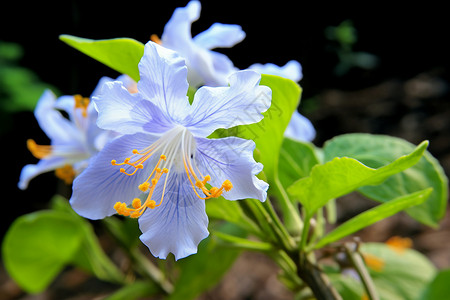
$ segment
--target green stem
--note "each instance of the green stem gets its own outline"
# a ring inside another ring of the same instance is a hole
[[[173,292],[173,285],[168,281],[166,279],[163,273],[152,263],[148,259],[144,254],[142,254],[138,248],[130,249],[129,253],[134,263],[139,266],[144,273],[161,287],[162,290],[169,295]]]
[[[361,254],[357,250],[358,246],[357,243],[351,242],[349,243],[345,243],[344,248],[347,255],[350,261],[360,277],[364,287],[370,300],[379,300],[379,298],[375,288],[375,286],[362,258]]]
[[[293,252],[296,248],[296,244],[295,242],[286,229],[276,213],[271,203],[269,197],[261,206],[262,212],[266,214],[268,220],[279,240],[287,252]]]
[[[271,186],[275,189],[274,193],[278,196],[278,202],[280,206],[283,216],[285,225],[289,232],[295,236],[298,236],[303,226],[303,223],[300,217],[298,207],[294,206],[292,202],[282,184],[278,178],[278,176],[275,176],[274,185]]]
[[[303,228],[300,242],[300,246],[298,247],[301,249],[299,250],[304,252],[307,244],[307,241],[309,233],[311,217],[308,213],[305,213],[304,216],[304,224]]]

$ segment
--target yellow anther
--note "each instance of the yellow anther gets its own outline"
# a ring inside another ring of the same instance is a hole
[[[86,97],[82,97],[81,95],[74,95],[75,104],[74,107],[76,109],[80,109],[83,117],[87,117],[87,108],[90,102],[90,99]]]
[[[163,168],[162,173],[167,173],[170,171],[166,168]]]
[[[160,157],[160,159],[166,160],[166,157],[163,153]]]
[[[150,36],[150,40],[156,43],[157,44],[162,45],[162,42],[158,36],[159,35],[153,34]]]
[[[153,200],[149,200],[146,205],[148,208],[153,209],[156,207],[156,202]]]
[[[222,192],[223,189],[221,188],[213,187],[209,190],[210,193],[210,197],[213,198],[219,198],[217,197],[221,196]]]
[[[160,168],[156,168],[156,172],[159,173],[161,173],[161,169]]]
[[[154,177],[151,181],[153,187],[154,186],[157,184],[158,180],[155,178]]]
[[[141,169],[143,169],[144,166],[142,164],[138,164],[136,167],[136,168]]]
[[[139,151],[137,149],[133,149],[132,152],[134,154],[139,154]]]
[[[203,182],[202,180],[203,184],[204,184],[208,183],[207,182],[211,180],[211,179],[210,175],[206,175],[204,178]]]
[[[121,206],[121,202],[116,202],[114,206],[114,208],[119,214],[120,212],[119,213]]]
[[[231,190],[233,186],[231,182],[229,180],[225,180],[222,185],[222,186],[227,192]]]
[[[133,199],[132,203],[132,207],[136,209],[138,209],[142,206],[141,204],[141,200],[138,198],[134,198],[136,199]]]
[[[119,170],[121,173],[125,173],[125,169],[124,168],[120,168]]]
[[[67,184],[71,184],[73,181],[76,175],[75,171],[71,165],[66,165],[62,167],[56,169],[55,172],[56,177],[57,177],[62,180]]]
[[[111,160],[111,163],[113,166],[116,165],[117,161],[115,160]]]
[[[137,218],[141,216],[143,214],[137,211],[136,211],[130,214],[131,219],[132,218]]]
[[[143,183],[138,186],[138,187],[142,192],[146,192],[150,187],[150,183],[148,182],[143,182]]]
[[[196,181],[195,186],[201,189],[202,188],[204,187],[204,183],[200,181]]]
[[[41,159],[45,158],[50,155],[51,155],[53,148],[52,146],[48,145],[40,145],[36,144],[34,140],[30,139],[28,139],[27,142],[27,147],[33,156],[39,159]]]

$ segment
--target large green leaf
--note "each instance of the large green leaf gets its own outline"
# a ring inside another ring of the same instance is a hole
[[[284,138],[280,154],[278,168],[278,176],[284,188],[287,188],[297,180],[308,176],[314,166],[320,163],[318,155],[318,150],[310,143],[298,141],[288,138]]]
[[[404,251],[396,251],[386,244],[376,243],[368,243],[362,245],[360,249],[363,255],[371,254],[370,255],[379,259],[384,262],[382,270],[374,270],[369,267],[369,272],[382,299],[389,300],[414,300],[419,296],[436,274],[436,269],[427,257],[417,251],[410,249],[404,249]]]
[[[100,40],[94,40],[68,35],[61,35],[60,39],[64,42],[85,54],[93,58],[115,70],[123,74],[127,74],[137,82],[139,79],[138,64],[144,53],[144,45],[138,41],[130,38],[120,38]]]
[[[313,168],[310,176],[297,181],[288,188],[288,192],[302,203],[306,211],[310,216],[323,206],[330,200],[347,194],[361,187],[368,185],[378,185],[394,174],[401,172],[417,163],[422,156],[429,142],[424,141],[412,153],[401,157],[386,166],[375,169],[368,167],[357,160],[348,157],[336,158],[322,165],[318,165]]]
[[[433,278],[436,272],[435,268],[429,260],[422,254],[412,249],[404,249],[404,251],[396,251],[385,244],[381,243],[369,243],[361,245],[360,250],[363,255],[370,255],[371,257],[380,261],[382,268],[377,270],[372,269],[369,265],[368,269],[374,283],[376,291],[379,296],[380,300],[414,300],[418,299]],[[361,281],[354,277],[358,275],[352,270],[348,269],[340,273],[335,270],[328,272],[329,278],[344,299],[363,299],[364,291]],[[445,299],[448,294],[442,298],[433,298],[429,300]]]
[[[79,249],[83,239],[83,230],[67,213],[55,211],[40,211],[22,216],[15,220],[9,229],[4,239],[2,248],[5,267],[12,278],[26,291],[32,293],[42,292],[55,277],[72,258]]]
[[[380,202],[385,202],[402,195],[409,194],[430,187],[434,189],[428,200],[421,205],[410,208],[406,212],[413,218],[427,225],[435,227],[445,214],[448,195],[448,180],[442,168],[437,160],[428,152],[428,151],[427,150],[417,164],[401,173],[393,176],[381,185],[376,187],[364,187],[358,190],[368,197]],[[409,153],[414,149],[414,145],[402,139],[388,136],[364,134],[349,134],[336,137],[325,144],[324,151],[327,162],[337,156],[346,156],[354,158],[373,168],[377,168],[402,155]]]
[[[379,221],[395,214],[409,207],[423,203],[428,197],[433,190],[430,188],[425,190],[404,196],[395,199],[377,206],[358,215],[347,221],[330,232],[317,242],[314,248],[318,249],[328,244],[332,243],[375,223]]]

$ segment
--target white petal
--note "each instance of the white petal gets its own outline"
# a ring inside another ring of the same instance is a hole
[[[166,188],[166,192],[161,206],[152,209],[148,209],[139,219],[140,228],[143,233],[140,238],[143,243],[147,245],[154,256],[161,258],[166,258],[169,253],[173,253],[176,260],[188,256],[197,252],[198,243],[209,235],[207,228],[208,224],[208,219],[205,210],[205,202],[197,197],[194,193],[187,178],[186,174],[169,173],[169,179]],[[161,196],[161,187],[154,193],[154,198],[157,203]]]
[[[239,25],[224,24],[218,23],[214,23],[211,27],[195,36],[193,40],[199,46],[206,49],[222,48],[224,47],[228,48],[232,47],[243,40],[245,37],[245,33]]]
[[[269,87],[265,86],[259,86],[260,76],[258,73],[250,70],[235,72],[229,78],[230,87],[202,87],[196,92],[192,106],[192,112],[185,122],[185,126],[196,136],[206,137],[218,128],[229,128],[238,125],[250,124],[258,122],[263,118],[262,113],[266,111],[270,106],[271,100],[271,91]]]
[[[285,131],[284,136],[297,140],[310,142],[315,138],[316,132],[313,125],[307,118],[303,116],[296,110],[293,114],[289,124]]]
[[[149,100],[161,109],[168,119],[175,121],[182,119],[190,105],[187,97],[187,93],[189,85],[187,81],[187,68],[184,59],[174,51],[168,49],[149,41],[145,46],[144,55],[139,64],[140,80],[137,85],[139,93],[144,99]]]
[[[204,175],[211,175],[211,185],[215,186],[220,188],[224,180],[229,180],[233,186],[231,190],[222,194],[225,199],[234,200],[249,198],[257,199],[261,201],[265,201],[267,194],[268,184],[255,176],[263,169],[262,164],[256,162],[253,157],[253,152],[255,148],[255,142],[235,137],[227,137],[229,138],[216,139],[196,138],[198,153],[196,160]]]
[[[192,43],[191,28],[191,24],[199,18],[201,9],[201,5],[199,1],[190,1],[186,7],[182,7],[176,8],[171,18],[165,26],[164,31],[161,37],[162,42],[165,47],[176,50],[185,55],[184,52],[189,51],[190,46],[193,42]]]
[[[303,76],[302,72],[302,68],[299,62],[295,61],[296,60],[291,60],[285,65],[281,67],[271,63],[264,64],[254,64],[249,67],[249,69],[257,71],[261,74],[265,74],[274,75],[286,78],[297,82],[301,80]]]
[[[131,176],[124,174],[119,171],[120,167],[111,165],[111,161],[115,160],[119,163],[123,162],[126,157],[131,157],[133,149],[142,149],[150,145],[156,141],[157,137],[152,135],[138,134],[122,136],[110,142],[104,148],[98,155],[92,158],[87,169],[82,172],[74,181],[73,186],[73,193],[70,202],[74,210],[79,214],[84,217],[92,219],[99,219],[116,213],[113,207],[116,202],[131,203],[132,199],[139,196],[141,192],[138,188],[139,184],[145,181],[155,165],[155,162],[149,160],[144,165],[143,169],[137,171],[135,175]],[[131,173],[132,167],[123,166],[127,172]]]

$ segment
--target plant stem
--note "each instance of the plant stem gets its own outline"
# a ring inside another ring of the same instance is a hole
[[[289,233],[293,234],[294,236],[298,236],[303,227],[303,223],[300,217],[299,213],[298,208],[294,206],[289,197],[286,191],[277,176],[276,176],[274,181],[274,185],[275,193],[278,197],[279,202],[280,206],[283,216],[285,225]]]
[[[375,288],[375,286],[370,275],[367,270],[361,254],[357,251],[358,245],[354,242],[348,242],[350,243],[345,243],[344,248],[347,255],[350,261],[360,277],[364,287],[370,300],[379,300],[379,298]]]
[[[323,272],[315,265],[310,262],[303,252],[300,257],[300,264],[298,270],[298,275],[308,286],[312,291],[315,297],[319,300],[342,300],[342,298],[339,294],[334,288],[331,284],[329,280]]]

